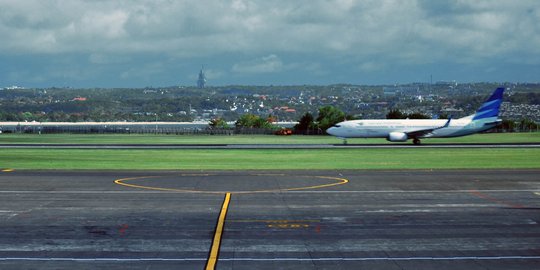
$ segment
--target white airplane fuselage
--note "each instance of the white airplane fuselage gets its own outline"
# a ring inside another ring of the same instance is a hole
[[[328,129],[328,133],[337,137],[344,138],[385,138],[389,139],[389,134],[398,132],[405,134],[419,130],[424,130],[433,129],[433,131],[414,137],[419,138],[434,138],[457,137],[476,133],[490,129],[497,125],[497,119],[490,118],[473,121],[471,116],[462,118],[449,120],[413,119],[394,119],[388,120],[384,119],[376,120],[352,120],[339,123],[335,126]],[[448,122],[448,126],[444,127],[443,126]]]

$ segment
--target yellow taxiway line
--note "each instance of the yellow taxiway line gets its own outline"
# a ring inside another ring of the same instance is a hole
[[[205,270],[211,270],[215,269],[219,253],[219,251],[225,220],[229,204],[230,203],[231,193],[226,193],[224,201],[221,210],[217,225],[215,232],[209,257],[206,266]]]
[[[229,193],[232,194],[242,194],[265,193],[279,192],[304,190],[313,189],[317,189],[345,184],[349,182],[349,180],[344,178],[331,177],[325,176],[297,176],[300,177],[310,177],[330,180],[335,182],[330,183],[326,184],[287,188],[277,189],[252,190],[250,191],[220,191],[198,190],[181,189],[173,188],[165,188],[141,185],[126,183],[127,181],[136,180],[156,178],[162,178],[167,176],[144,176],[140,177],[135,177],[118,179],[114,180],[114,183],[120,185],[130,187],[158,191],[178,192],[191,193],[219,194]],[[180,175],[183,176],[199,176],[199,174],[190,174],[192,175]],[[262,174],[256,174],[253,176],[265,176]],[[207,176],[210,174],[200,174],[202,176]],[[282,176],[287,176],[285,175],[279,175]]]

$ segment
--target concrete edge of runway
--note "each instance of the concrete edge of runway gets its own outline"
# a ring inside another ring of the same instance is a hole
[[[540,148],[540,142],[538,143],[472,143],[450,144],[432,144],[428,143],[419,145],[407,144],[0,144],[0,149],[231,149],[229,150],[238,149],[365,149],[372,148],[376,149],[393,148],[414,148],[418,149],[423,148]]]

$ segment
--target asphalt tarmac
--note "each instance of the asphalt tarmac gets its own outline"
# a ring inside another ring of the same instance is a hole
[[[226,193],[231,193],[218,250],[217,269],[536,269],[540,268],[540,170],[505,170],[427,171],[160,171],[156,172],[118,171],[103,172],[89,171],[22,171],[0,172],[0,269],[204,269],[209,259]]]

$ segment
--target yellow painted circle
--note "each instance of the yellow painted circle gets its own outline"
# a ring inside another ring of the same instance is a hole
[[[138,188],[150,190],[175,192],[194,193],[219,194],[224,194],[228,193],[235,194],[262,193],[267,193],[288,191],[292,191],[312,189],[316,189],[340,185],[347,184],[349,180],[342,178],[323,176],[296,176],[299,177],[312,177],[322,179],[327,179],[332,181],[331,183],[319,185],[306,186],[289,188],[279,189],[258,190],[248,191],[214,191],[196,190],[184,189],[166,188],[149,186],[126,183],[127,181],[135,180],[168,177],[166,176],[143,176],[141,177],[134,177],[118,179],[114,180],[114,183],[120,185],[134,188]],[[253,174],[253,176],[288,176],[285,174]],[[179,176],[211,176],[211,174],[183,174]]]

